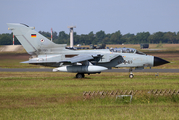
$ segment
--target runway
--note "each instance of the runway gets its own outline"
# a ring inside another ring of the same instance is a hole
[[[0,68],[0,72],[52,72],[52,69],[48,68]],[[154,72],[158,73],[156,72],[171,73],[179,73],[179,69],[150,69],[136,70],[135,69],[131,72]],[[112,69],[110,70],[106,70],[101,72],[129,72],[129,69]]]

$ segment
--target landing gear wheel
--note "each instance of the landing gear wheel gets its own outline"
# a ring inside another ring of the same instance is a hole
[[[133,74],[130,74],[129,77],[130,78],[132,79],[134,76]]]
[[[77,73],[76,76],[76,78],[84,78],[86,76],[82,73]]]

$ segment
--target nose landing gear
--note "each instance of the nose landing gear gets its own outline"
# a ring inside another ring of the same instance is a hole
[[[130,72],[129,78],[133,79],[132,78],[134,77],[133,73],[131,74]]]
[[[130,72],[129,77],[130,78],[132,79],[134,76],[134,74],[132,72],[132,68],[130,68],[129,71]]]

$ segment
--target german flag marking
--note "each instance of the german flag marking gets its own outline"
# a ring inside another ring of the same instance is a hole
[[[36,38],[36,34],[31,34],[31,38]]]

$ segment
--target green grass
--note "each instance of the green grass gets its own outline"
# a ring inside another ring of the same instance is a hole
[[[139,96],[134,96],[131,104],[127,102],[123,102],[119,101],[112,97],[98,98],[99,97],[83,100],[83,91],[100,91],[133,90],[140,90],[163,89],[179,89],[179,73],[159,73],[159,77],[155,78],[155,73],[135,73],[135,77],[132,79],[128,79],[128,73],[105,73],[87,76],[83,79],[78,79],[74,78],[75,74],[71,73],[65,73],[59,72],[55,73],[49,72],[1,72],[0,77],[0,120],[15,119],[13,120],[26,119],[93,119],[178,119],[179,115],[178,113],[179,109],[179,96],[149,96],[144,94]]]

